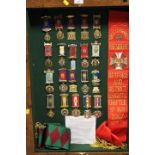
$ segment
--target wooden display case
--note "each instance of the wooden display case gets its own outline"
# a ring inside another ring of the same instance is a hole
[[[79,6],[80,5],[75,5],[73,4],[73,0],[69,0],[70,4],[71,5],[67,6],[64,5],[62,0],[28,0],[26,1],[27,13],[27,20],[29,20],[33,17],[37,17],[36,14],[41,14],[37,16],[41,16],[43,12],[51,12],[48,10],[59,10],[62,8],[66,10],[70,10],[74,8],[81,10],[82,9],[83,11],[85,7],[88,11],[91,9],[99,8],[101,11],[102,7],[106,11],[110,9],[119,10],[124,10],[128,11],[128,8],[129,4],[128,0],[84,0],[84,4]],[[26,68],[27,72],[26,83],[26,108],[30,110],[27,114],[26,121],[26,130],[27,150],[27,155],[52,155],[50,154],[56,155],[60,154],[77,155],[98,155],[102,154],[107,155],[112,155],[116,154],[121,155],[127,155],[129,151],[121,151],[117,152],[113,151],[108,152],[100,151],[102,152],[96,151],[98,152],[94,151],[91,152],[87,151],[71,152],[50,152],[46,151],[40,152],[35,150],[34,136],[33,127],[34,124],[32,116],[32,111],[33,105],[32,107],[31,92],[31,86],[32,78],[30,81],[30,65],[32,65],[32,63],[29,58],[33,58],[29,55],[31,50],[27,50],[31,48],[32,47],[29,47],[30,38],[32,34],[29,34],[30,30],[27,30],[27,39]]]

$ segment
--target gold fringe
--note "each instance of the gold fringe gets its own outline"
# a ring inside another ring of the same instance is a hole
[[[122,144],[122,146],[117,146],[111,143],[110,143],[103,139],[97,138],[95,143],[90,145],[92,147],[98,148],[99,147],[105,149],[113,150],[121,148],[119,149],[126,149],[127,148],[127,144]]]

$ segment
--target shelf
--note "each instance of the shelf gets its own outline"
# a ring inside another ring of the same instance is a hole
[[[63,0],[26,0],[26,7],[29,8],[62,8],[79,7],[91,7],[108,6],[129,6],[129,0],[84,0],[84,5],[78,6],[73,4],[73,0],[67,0],[71,3],[70,4],[69,6],[65,6],[63,3]]]

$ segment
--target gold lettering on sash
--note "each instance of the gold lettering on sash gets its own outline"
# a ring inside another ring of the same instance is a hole
[[[128,50],[129,48],[128,44],[111,44],[109,47],[110,50]]]
[[[124,106],[128,104],[128,100],[123,99],[117,100],[113,99],[109,99],[109,105],[117,106],[118,105]]]
[[[123,79],[128,78],[128,72],[120,72],[122,73],[114,72],[109,72],[108,77],[109,78],[119,78]]]
[[[113,98],[117,99],[119,98],[123,99],[121,98],[128,98],[128,94],[126,93],[109,93],[108,96],[108,98]]]
[[[110,86],[108,92],[128,92],[128,86]]]

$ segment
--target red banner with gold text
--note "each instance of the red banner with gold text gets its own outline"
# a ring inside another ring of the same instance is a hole
[[[127,141],[126,140],[127,131],[128,125],[128,98],[129,68],[129,17],[128,12],[110,11],[112,12],[109,12],[108,35],[109,33],[108,45],[109,49],[108,54],[108,126],[111,130],[112,133],[119,137],[119,139],[123,142]]]

